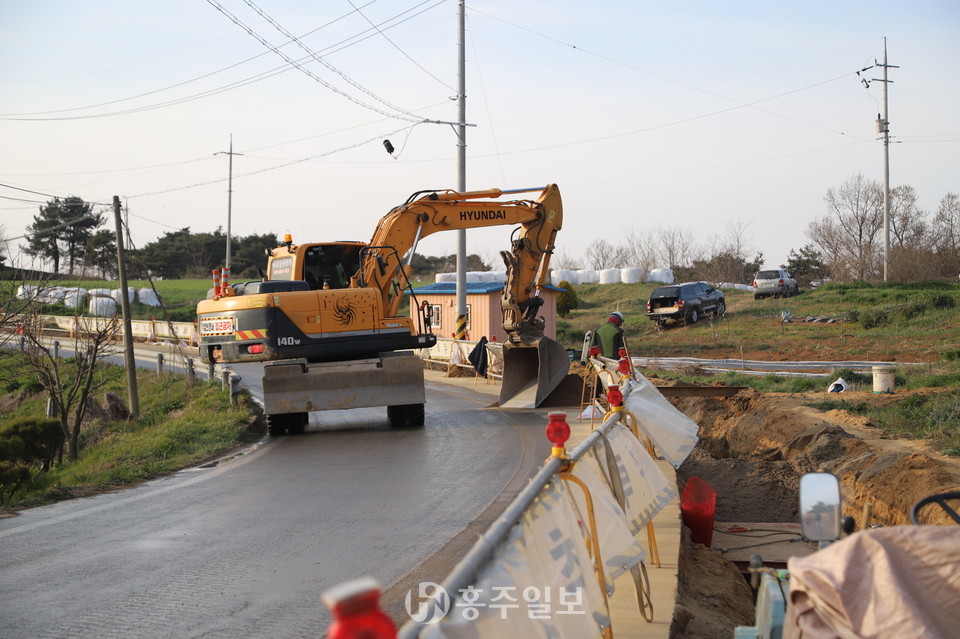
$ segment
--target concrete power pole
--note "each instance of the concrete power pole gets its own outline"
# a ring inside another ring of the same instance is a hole
[[[124,239],[120,200],[118,196],[113,196],[113,202],[116,230],[116,238],[118,262],[118,274],[120,289],[124,344],[124,356],[128,389],[128,400],[131,419],[137,419],[139,415],[139,403],[133,340],[129,297],[124,246]]]
[[[226,232],[226,249],[225,266],[229,272],[231,262],[231,244],[232,246],[231,231],[232,203],[232,160],[234,155],[244,155],[239,153],[234,153],[232,149],[232,133],[230,139],[229,152],[218,152],[214,155],[225,154],[229,156],[228,169],[228,214]]]
[[[465,0],[459,0],[458,93],[458,189],[461,193],[466,191],[466,117],[465,74]],[[457,234],[458,243],[456,275],[456,294],[457,314],[455,339],[465,339],[467,322],[466,283],[467,246],[465,229],[458,229]]]
[[[883,136],[884,156],[884,195],[883,204],[884,242],[883,265],[883,276],[884,282],[888,282],[890,261],[890,195],[889,172],[889,123],[888,100],[888,84],[893,82],[888,79],[888,68],[898,68],[900,67],[888,64],[887,59],[886,37],[884,37],[884,53],[883,64],[876,64],[884,70],[882,79],[872,79],[883,83],[883,112],[882,117],[878,115],[877,126],[878,132]]]

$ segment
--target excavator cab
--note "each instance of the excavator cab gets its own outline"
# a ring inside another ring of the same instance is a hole
[[[360,266],[360,245],[353,243],[312,244],[303,254],[303,277],[312,290],[323,289],[343,289],[349,286],[350,276],[357,272]]]

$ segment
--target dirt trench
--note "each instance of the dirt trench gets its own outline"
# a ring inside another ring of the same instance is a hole
[[[699,424],[700,443],[678,471],[678,487],[681,491],[689,478],[695,476],[707,480],[717,492],[716,520],[760,523],[799,522],[798,492],[800,476],[807,472],[831,472],[840,479],[844,513],[861,522],[865,504],[872,504],[872,524],[907,525],[911,506],[926,495],[960,489],[960,461],[937,454],[925,442],[891,438],[865,418],[839,410],[821,412],[803,404],[822,400],[824,393],[764,394],[748,389],[731,398],[689,398],[673,400],[674,405]],[[685,528],[679,568],[678,602],[671,627],[672,639],[703,639],[733,636],[733,626],[754,624],[753,594],[737,568],[719,552],[692,542]],[[845,393],[845,400],[879,402],[903,398],[907,393],[885,398],[864,392]],[[937,516],[926,523],[948,524],[945,516]]]

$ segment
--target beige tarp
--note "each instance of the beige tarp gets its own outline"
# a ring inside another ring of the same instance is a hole
[[[790,596],[783,636],[787,639],[865,638],[930,639],[960,637],[960,526],[895,526],[859,532],[809,556],[789,559]]]

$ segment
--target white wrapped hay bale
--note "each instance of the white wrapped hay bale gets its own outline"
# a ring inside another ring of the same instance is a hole
[[[22,299],[24,300],[32,298],[35,295],[38,288],[37,286],[29,285],[22,285],[18,286],[16,295],[17,299]]]
[[[106,297],[112,297],[112,290],[105,288],[97,288],[95,289],[89,289],[88,293],[90,297],[95,297],[99,296]]]
[[[136,301],[136,289],[132,287],[128,287],[127,292],[128,296],[128,300],[131,304]],[[120,289],[115,289],[111,291],[111,296],[116,303],[119,303],[121,300],[122,293]]]
[[[675,281],[672,269],[666,268],[659,268],[650,270],[645,281],[658,283],[671,284]]]
[[[629,267],[620,269],[620,282],[627,284],[632,284],[641,283],[643,280],[644,270],[639,267]]]
[[[599,272],[599,284],[616,284],[621,282],[620,269],[604,269]]]
[[[435,283],[445,283],[456,282],[456,273],[437,273],[435,276]]]
[[[90,298],[89,302],[88,313],[94,316],[108,317],[116,314],[117,310],[117,302],[113,297],[99,296],[95,296]]]
[[[38,289],[36,299],[40,304],[54,304],[63,301],[66,293],[65,288],[55,286]]]
[[[579,284],[592,284],[599,283],[599,275],[596,270],[588,269],[582,269],[577,271]]]
[[[481,277],[483,272],[475,271],[467,271],[465,275],[466,275],[466,283],[477,283],[482,281]]]
[[[577,272],[569,269],[560,269],[553,272],[557,273],[557,281],[556,286],[559,286],[559,282],[565,281],[574,286],[581,284]]]
[[[156,293],[152,288],[141,288],[137,293],[137,300],[142,304],[153,307],[160,307],[160,302]]]
[[[88,297],[88,290],[81,288],[73,288],[65,291],[64,299],[64,303],[67,307],[76,309],[82,307],[86,304]]]

